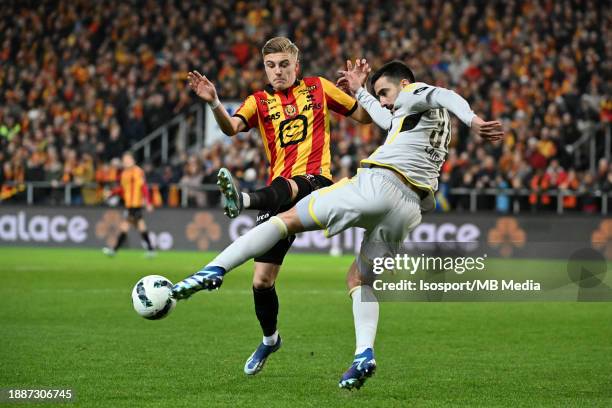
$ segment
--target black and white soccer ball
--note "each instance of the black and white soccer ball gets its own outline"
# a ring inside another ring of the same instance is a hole
[[[171,281],[162,276],[156,275],[152,275],[141,278],[136,284],[133,289],[132,294],[133,307],[138,314],[143,317],[150,320],[157,320],[165,317],[176,307],[176,300],[172,296],[172,289],[173,285]]]

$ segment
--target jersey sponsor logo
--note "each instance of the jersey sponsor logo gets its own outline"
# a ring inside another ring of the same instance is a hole
[[[277,100],[274,98],[267,98],[269,99],[260,98],[259,100],[261,104],[269,105],[275,102]]]
[[[436,150],[432,147],[427,146],[424,150],[428,156],[430,160],[437,164],[441,165],[446,159],[447,155],[448,154],[441,154]]]
[[[321,108],[321,104],[319,103],[308,103],[310,104],[306,104],[303,108],[303,113],[304,111],[315,110],[320,110]]]
[[[298,115],[293,118],[284,120],[280,123],[279,128],[281,147],[285,147],[291,145],[300,143],[306,139],[308,126],[307,119],[304,115]]]
[[[314,96],[313,97],[313,92],[316,88],[316,84],[312,86],[305,89],[301,89],[296,92],[300,95],[306,95],[307,100],[308,99],[312,99]]]
[[[272,121],[280,119],[280,112],[274,112],[276,113],[271,113],[265,116],[264,117],[264,122],[272,122]]]

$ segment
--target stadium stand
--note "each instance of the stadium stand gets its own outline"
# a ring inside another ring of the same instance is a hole
[[[303,75],[321,75],[333,80],[347,58],[366,57],[374,68],[391,59],[407,61],[420,81],[456,89],[485,118],[502,118],[508,134],[504,142],[494,147],[472,139],[466,127],[455,120],[450,155],[442,170],[439,203],[440,210],[477,208],[502,212],[555,210],[601,212],[601,194],[612,192],[612,167],[609,144],[612,103],[610,96],[610,36],[610,13],[604,13],[605,1],[424,1],[412,2],[375,0],[364,2],[297,0],[290,2],[256,1],[104,1],[17,1],[0,9],[0,200],[8,202],[65,203],[64,183],[74,184],[69,203],[92,205],[102,203],[103,189],[116,181],[119,170],[116,158],[155,129],[199,102],[186,86],[187,70],[198,69],[214,81],[222,100],[240,100],[265,85],[259,49],[268,37],[286,34],[300,47]],[[214,191],[197,191],[200,185],[214,183],[217,168],[225,165],[241,177],[245,187],[255,188],[265,182],[266,162],[258,135],[253,131],[226,142],[177,154],[165,165],[144,165],[158,205],[179,206],[180,185],[191,186],[185,199],[193,206],[216,205],[220,197]],[[374,127],[360,126],[338,117],[333,124],[333,168],[336,179],[353,174],[361,160],[379,144],[384,133]],[[51,188],[35,189],[32,197],[26,195],[25,182],[48,182]],[[501,188],[504,193],[478,195],[475,203],[469,191]]]

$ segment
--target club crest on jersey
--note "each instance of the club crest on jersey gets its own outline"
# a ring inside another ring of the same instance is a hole
[[[293,116],[295,115],[297,110],[296,109],[294,105],[287,105],[284,107],[285,113],[288,116]]]

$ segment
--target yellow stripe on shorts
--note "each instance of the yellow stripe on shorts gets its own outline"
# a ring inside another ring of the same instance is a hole
[[[313,208],[315,199],[320,196],[327,194],[341,187],[351,181],[347,178],[343,178],[339,182],[325,188],[318,190],[318,195],[311,198],[309,202],[308,208],[309,214],[313,220],[320,228],[324,230],[324,234],[327,238],[328,234],[328,230],[325,225],[322,224],[316,215]]]

